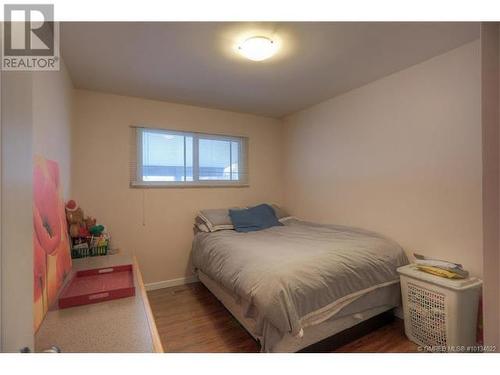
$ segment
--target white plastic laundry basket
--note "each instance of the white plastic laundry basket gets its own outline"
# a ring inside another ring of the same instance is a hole
[[[405,332],[409,339],[421,346],[423,351],[458,352],[475,351],[478,306],[481,289],[482,281],[476,278],[471,278],[459,280],[448,279],[432,275],[418,270],[414,264],[398,268],[401,278],[401,287],[405,326]]]

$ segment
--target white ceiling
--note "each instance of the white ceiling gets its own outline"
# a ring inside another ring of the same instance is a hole
[[[478,38],[480,26],[476,23],[213,23],[106,23],[63,23],[61,27],[61,44],[62,54],[75,86],[80,88],[258,114],[279,118],[417,63]],[[245,59],[232,50],[238,41],[251,35],[265,35],[277,39],[281,46],[276,56],[264,62],[254,62]]]

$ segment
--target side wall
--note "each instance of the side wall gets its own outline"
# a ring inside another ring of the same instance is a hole
[[[497,23],[483,23],[481,27],[482,94],[482,119],[483,141],[483,214],[484,254],[483,262],[484,266],[483,304],[484,318],[484,340],[486,345],[496,345],[498,352],[500,343],[500,315],[499,311],[500,291],[500,280],[499,276],[500,262],[500,240],[499,236],[500,224],[500,217],[499,213],[500,207],[500,156],[499,151],[500,141],[499,86],[500,82],[499,75],[500,31]]]
[[[279,120],[230,112],[143,99],[76,90],[75,95],[74,112],[72,181],[74,197],[88,215],[94,216],[110,230],[114,247],[119,247],[123,252],[137,254],[147,284],[191,276],[189,257],[191,247],[193,222],[197,211],[203,208],[227,207],[269,202],[282,203],[282,126]],[[249,137],[249,161],[250,187],[234,188],[163,188],[135,189],[129,187],[130,125],[140,125],[171,129],[245,136]]]
[[[33,73],[33,151],[34,155],[41,155],[48,159],[57,161],[59,165],[64,198],[69,199],[71,188],[71,128],[73,87],[66,68],[64,62],[61,60],[61,70],[54,72],[39,72]]]
[[[461,263],[475,275],[482,275],[482,176],[480,92],[480,49],[479,40],[456,49],[285,118],[285,184],[286,188],[285,205],[294,215],[310,220],[358,226],[384,233],[399,242],[409,254],[416,252]]]
[[[33,158],[31,145],[33,128],[32,99],[32,72],[1,72],[2,76],[1,151],[1,184],[1,257],[0,261],[1,273],[1,326],[0,339],[2,352],[17,352],[22,348],[27,347],[33,350],[33,222],[32,207],[33,203],[32,174],[32,166]]]
[[[1,225],[1,295],[1,350],[15,352],[26,346],[33,350],[33,305],[33,187],[32,180],[34,155],[39,154],[59,162],[61,174],[61,182],[67,196],[70,188],[71,107],[72,85],[63,63],[59,72],[2,72],[2,90],[1,169],[2,175],[1,206],[2,210]]]

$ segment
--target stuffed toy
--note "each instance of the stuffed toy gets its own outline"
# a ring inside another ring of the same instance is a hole
[[[102,225],[96,225],[90,228],[90,232],[92,235],[93,236],[101,236],[105,231],[105,227]]]
[[[65,209],[66,211],[66,217],[68,222],[70,235],[72,238],[83,237],[90,235],[89,234],[88,230],[85,224],[83,210],[78,206],[74,200],[71,200],[67,202]]]
[[[85,225],[88,231],[90,232],[92,227],[94,227],[96,224],[96,219],[89,216],[85,218]]]

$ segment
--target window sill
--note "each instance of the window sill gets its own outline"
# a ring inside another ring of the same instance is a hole
[[[237,183],[239,184],[233,183],[196,183],[192,184],[178,183],[173,183],[169,184],[161,183],[153,184],[149,183],[145,184],[137,183],[130,183],[130,188],[137,189],[148,189],[152,188],[155,189],[177,189],[206,188],[247,188],[251,186],[247,183]]]

